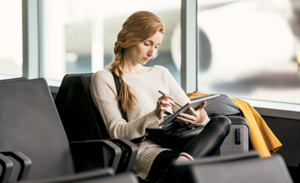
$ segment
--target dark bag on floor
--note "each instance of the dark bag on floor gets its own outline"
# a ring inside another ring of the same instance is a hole
[[[175,123],[170,123],[166,125],[159,129],[153,129],[147,128],[144,137],[133,140],[134,142],[138,142],[142,143],[145,139],[146,138],[148,138],[160,144],[164,147],[167,148],[171,148],[171,149],[180,151],[191,139],[197,135],[203,130],[204,126],[183,125],[177,122],[173,122]],[[121,85],[118,77],[112,72],[116,86],[116,88],[118,96],[119,96]],[[126,112],[122,109],[121,105],[121,101],[119,99],[119,105],[123,118],[128,122],[127,116]]]

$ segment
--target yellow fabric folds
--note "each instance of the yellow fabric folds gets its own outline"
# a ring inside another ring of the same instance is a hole
[[[249,103],[239,99],[235,98],[231,98],[236,105],[242,112],[246,120],[248,121],[249,125],[249,135],[253,148],[259,152],[260,153],[260,157],[268,157],[272,154],[276,152],[282,145],[280,142],[267,125],[263,119],[259,114]],[[209,94],[207,93],[203,93],[196,91],[197,92],[187,93],[186,94],[189,98],[194,97],[205,95]]]

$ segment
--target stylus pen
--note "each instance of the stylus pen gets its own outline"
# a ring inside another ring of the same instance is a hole
[[[175,104],[176,104],[181,107],[183,106],[174,100]],[[163,95],[166,94],[160,90],[157,91]]]

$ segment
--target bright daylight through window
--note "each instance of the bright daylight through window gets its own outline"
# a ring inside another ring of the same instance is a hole
[[[198,30],[198,91],[206,93],[224,93],[232,97],[300,104],[300,8],[298,0],[198,0],[198,12],[197,16]],[[40,77],[47,79],[49,86],[59,86],[63,76],[67,73],[90,73],[104,68],[113,60],[113,50],[117,35],[121,28],[122,22],[135,11],[145,10],[154,12],[162,19],[166,27],[164,39],[156,56],[146,66],[162,65],[168,68],[177,81],[181,83],[180,71],[181,67],[181,43],[180,16],[181,0],[152,0],[150,4],[148,1],[132,0],[43,0],[43,8],[39,10],[43,15],[42,26],[42,31],[43,38],[39,46],[43,51],[40,66]],[[23,59],[22,50],[22,1],[15,0],[0,1],[0,18],[1,22],[0,47],[0,79],[22,76]]]
[[[10,0],[8,1],[0,1],[0,23],[1,21],[0,28],[1,32],[0,37],[0,79],[19,77],[22,76],[22,64],[23,62],[22,53],[22,2],[19,0]]]
[[[198,0],[199,55],[198,90],[202,92],[217,93],[224,93],[233,97],[281,102],[294,103],[300,104],[300,72],[299,68],[300,62],[300,9],[299,0]]]
[[[179,83],[180,81],[180,72],[173,60],[172,44],[178,44],[171,39],[176,34],[175,30],[179,25],[181,0],[154,0],[149,3],[148,1],[132,0],[111,0],[107,1],[101,0],[44,0],[44,59],[44,77],[49,81],[60,81],[66,73],[85,73],[94,72],[103,68],[113,60],[113,54],[114,44],[117,38],[117,34],[121,29],[122,24],[129,15],[136,11],[144,10],[151,11],[159,16],[166,26],[166,30],[164,38],[156,57],[146,64],[150,66],[159,64],[167,67]]]

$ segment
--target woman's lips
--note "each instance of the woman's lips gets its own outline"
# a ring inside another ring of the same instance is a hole
[[[151,59],[149,58],[144,58],[145,61],[149,61]]]

